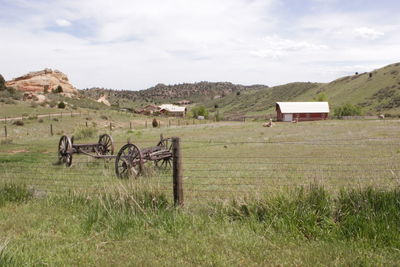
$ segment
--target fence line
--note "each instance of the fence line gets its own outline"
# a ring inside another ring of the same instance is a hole
[[[398,149],[398,144],[391,144],[394,149],[385,148],[384,153],[370,156],[366,155],[364,148],[358,152],[354,156],[346,154],[331,155],[330,147],[324,149],[322,155],[297,155],[284,148],[292,146],[293,142],[280,142],[284,147],[281,151],[282,155],[266,154],[271,152],[265,151],[266,155],[259,156],[249,152],[234,154],[221,146],[211,150],[206,150],[208,155],[184,152],[194,144],[198,144],[207,149],[209,143],[202,140],[188,140],[182,143],[181,174],[176,170],[158,171],[153,164],[147,164],[145,169],[149,172],[149,177],[143,176],[139,178],[144,184],[152,186],[157,190],[168,192],[178,206],[183,204],[183,193],[185,193],[185,199],[190,201],[202,198],[202,193],[209,197],[226,198],[228,194],[238,197],[242,194],[258,194],[269,192],[281,188],[293,188],[317,183],[336,191],[342,187],[353,187],[357,188],[370,185],[385,188],[394,188],[400,186],[400,165]],[[74,157],[73,165],[69,168],[54,164],[58,158],[57,153],[43,154],[31,154],[25,155],[0,153],[0,182],[24,182],[40,191],[61,193],[67,190],[85,190],[97,192],[120,185],[126,181],[115,178],[114,160],[99,161],[83,155]],[[367,138],[364,145],[371,148],[370,153],[374,152],[378,141],[383,142],[396,139],[390,138]],[[263,142],[228,141],[217,144],[252,144],[272,144]],[[350,141],[342,139],[329,139],[334,142]],[[129,184],[142,183],[130,179]],[[138,143],[158,143],[145,140]],[[324,162],[324,160],[337,160],[337,162]],[[174,152],[174,158],[179,158],[178,153]],[[302,142],[306,147],[310,142]],[[172,176],[179,180],[171,181]],[[370,162],[360,162],[360,160],[369,160]]]

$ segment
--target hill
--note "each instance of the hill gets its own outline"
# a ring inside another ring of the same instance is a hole
[[[400,63],[395,63],[368,73],[357,74],[340,78],[328,83],[292,83],[268,88],[264,88],[256,91],[249,91],[239,95],[232,95],[206,103],[206,106],[213,110],[217,106],[220,112],[229,117],[236,116],[240,114],[244,115],[273,113],[276,101],[314,101],[318,96],[322,96],[328,100],[332,110],[336,107],[346,104],[357,105],[361,107],[364,114],[375,114],[400,115]]]
[[[255,91],[267,88],[269,86],[261,85],[254,85],[250,86],[238,85],[227,82],[201,82],[197,83],[187,83],[172,85],[157,84],[156,86],[143,90],[138,91],[120,90],[116,90],[100,88],[95,88],[80,90],[81,94],[94,99],[98,99],[104,95],[107,95],[109,102],[113,105],[117,105],[121,107],[135,107],[152,103],[158,104],[183,100],[190,100],[191,102],[202,103],[207,103],[215,99],[222,98],[231,94],[237,94],[246,91]]]

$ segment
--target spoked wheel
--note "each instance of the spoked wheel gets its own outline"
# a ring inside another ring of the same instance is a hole
[[[99,146],[99,154],[104,155],[113,155],[114,151],[114,144],[113,140],[111,136],[107,134],[104,134],[99,137],[99,142],[98,140]]]
[[[115,163],[115,168],[116,174],[118,178],[127,178],[131,177],[136,178],[141,172],[143,168],[143,164],[142,155],[140,149],[136,145],[132,144],[125,144],[120,150],[117,155]]]
[[[58,154],[59,162],[64,163],[67,167],[71,166],[72,162],[72,143],[69,137],[64,135],[60,138],[60,139],[58,147]]]
[[[172,157],[173,156],[158,160],[155,160],[154,162],[156,167],[163,170],[168,170],[166,169],[172,168]],[[162,147],[166,150],[172,152],[172,145],[171,138],[165,138],[161,140],[160,140],[157,146]]]

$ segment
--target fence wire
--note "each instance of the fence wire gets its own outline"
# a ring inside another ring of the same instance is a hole
[[[328,190],[337,191],[343,188],[361,188],[369,186],[380,188],[392,188],[400,186],[400,161],[399,144],[395,142],[400,138],[390,137],[386,138],[363,138],[307,140],[266,142],[260,141],[182,140],[183,164],[183,178],[184,196],[186,202],[219,198],[226,199],[233,197],[246,197],[272,193],[313,184],[321,185]],[[14,153],[0,152],[0,183],[24,183],[38,192],[56,194],[71,191],[82,191],[95,194],[102,193],[124,186],[140,186],[153,188],[172,197],[173,186],[171,169],[164,170],[157,168],[153,162],[147,162],[141,176],[136,179],[118,179],[115,174],[114,159],[94,159],[85,155],[73,155],[72,166],[68,168],[58,162],[58,153]],[[115,148],[122,146],[125,142],[115,142]],[[143,141],[139,144],[155,144],[158,142]],[[229,150],[230,146],[240,146],[244,148]],[[15,144],[16,147],[24,144]]]

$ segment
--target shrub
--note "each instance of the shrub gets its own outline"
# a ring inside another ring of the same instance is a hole
[[[23,126],[24,124],[25,123],[21,120],[16,120],[15,122],[14,120],[12,124],[18,126]]]
[[[101,115],[100,118],[104,120],[108,120],[108,117],[105,115]]]
[[[38,123],[43,123],[43,119],[40,119],[39,118]]]
[[[4,77],[0,74],[0,90],[5,90],[6,89],[5,85],[5,81]]]
[[[153,129],[154,128],[158,127],[158,121],[154,118],[152,122]]]
[[[58,103],[57,107],[60,109],[64,109],[66,106],[64,102],[62,101]]]
[[[198,118],[198,116],[204,116],[204,118],[208,118],[209,113],[207,109],[203,106],[196,106],[198,107],[193,107],[191,110],[192,114],[194,118]]]
[[[338,107],[334,109],[334,116],[338,117],[347,116],[357,116],[362,115],[362,112],[361,107],[350,104],[345,104],[345,105]]]
[[[62,87],[59,85],[57,87],[52,89],[52,93],[62,93],[63,91]]]
[[[239,91],[237,91],[236,94],[238,96],[242,93]]]

